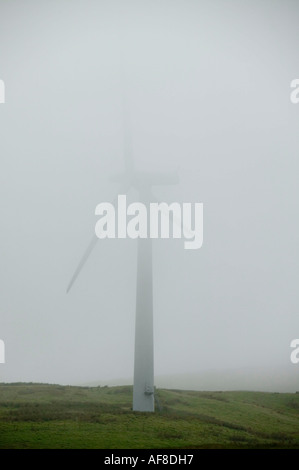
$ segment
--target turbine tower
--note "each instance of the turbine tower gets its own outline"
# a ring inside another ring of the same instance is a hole
[[[133,389],[133,411],[154,412],[154,350],[153,327],[153,277],[152,254],[152,241],[148,234],[147,238],[138,238],[137,261],[136,315],[135,322],[134,380]],[[157,201],[152,192],[152,186],[178,183],[178,177],[176,173],[137,172],[135,168],[128,128],[128,119],[124,113],[124,149],[125,171],[121,174],[116,175],[113,180],[120,183],[120,190],[118,194],[126,194],[131,188],[135,188],[139,195],[139,202],[142,202],[148,209],[150,202]],[[68,293],[80,272],[87,260],[98,240],[99,240],[95,234],[92,239],[79,263],[67,288]],[[112,203],[117,211],[117,195]]]

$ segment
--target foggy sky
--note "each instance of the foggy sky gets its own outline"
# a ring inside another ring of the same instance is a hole
[[[124,169],[122,99],[124,92],[128,103],[128,119],[136,168],[146,170],[179,171],[180,185],[154,188],[155,196],[166,202],[202,202],[204,206],[204,243],[200,250],[184,250],[183,240],[153,240],[155,369],[157,375],[248,367],[288,367],[290,362],[290,341],[299,336],[298,313],[298,154],[299,107],[290,103],[290,82],[298,77],[298,28],[299,6],[296,0],[252,0],[92,1],[64,0],[40,1],[0,0],[0,77],[6,85],[6,103],[0,106],[0,211],[1,215],[0,272],[0,336],[6,346],[6,364],[0,364],[0,380],[75,383],[131,377],[133,370],[137,243],[133,240],[100,240],[71,291],[66,296],[66,287],[94,231],[96,205],[113,199],[120,189],[109,178]],[[139,198],[132,190],[127,197],[130,202]],[[299,366],[293,365],[294,375],[298,374]]]

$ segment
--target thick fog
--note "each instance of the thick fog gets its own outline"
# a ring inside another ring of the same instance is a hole
[[[299,3],[295,0],[203,0],[118,1],[64,0],[40,1],[0,0],[0,78],[5,82],[5,103],[0,105],[0,194],[1,232],[0,255],[0,338],[5,342],[5,364],[0,364],[0,381],[34,381],[66,384],[101,383],[121,379],[133,380],[137,242],[131,239],[99,240],[68,295],[65,290],[95,230],[97,204],[114,200],[121,188],[111,177],[124,171],[124,129],[128,128],[136,170],[178,172],[179,184],[152,188],[159,201],[204,203],[203,246],[197,250],[185,250],[183,240],[153,240],[154,334],[155,375],[196,374],[212,370],[289,370],[299,380],[299,365],[290,364],[290,341],[299,337],[298,306],[298,198],[299,105],[290,103],[291,81],[298,77]],[[136,189],[128,191],[128,202],[139,201]],[[127,103],[124,124],[123,102]]]

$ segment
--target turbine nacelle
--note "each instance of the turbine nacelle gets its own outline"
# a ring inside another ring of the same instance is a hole
[[[126,183],[134,187],[138,190],[142,190],[145,187],[149,187],[163,185],[174,185],[179,183],[179,177],[177,171],[169,172],[161,172],[139,171],[135,171],[131,174],[125,173],[118,173],[111,176],[111,181],[121,183]]]

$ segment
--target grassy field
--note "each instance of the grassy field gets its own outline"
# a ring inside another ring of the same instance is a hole
[[[160,409],[153,414],[131,412],[132,387],[81,387],[35,384],[0,384],[0,449],[45,448],[155,449],[238,448],[299,448],[299,394],[287,394],[244,392],[203,392],[172,390],[156,390]]]

